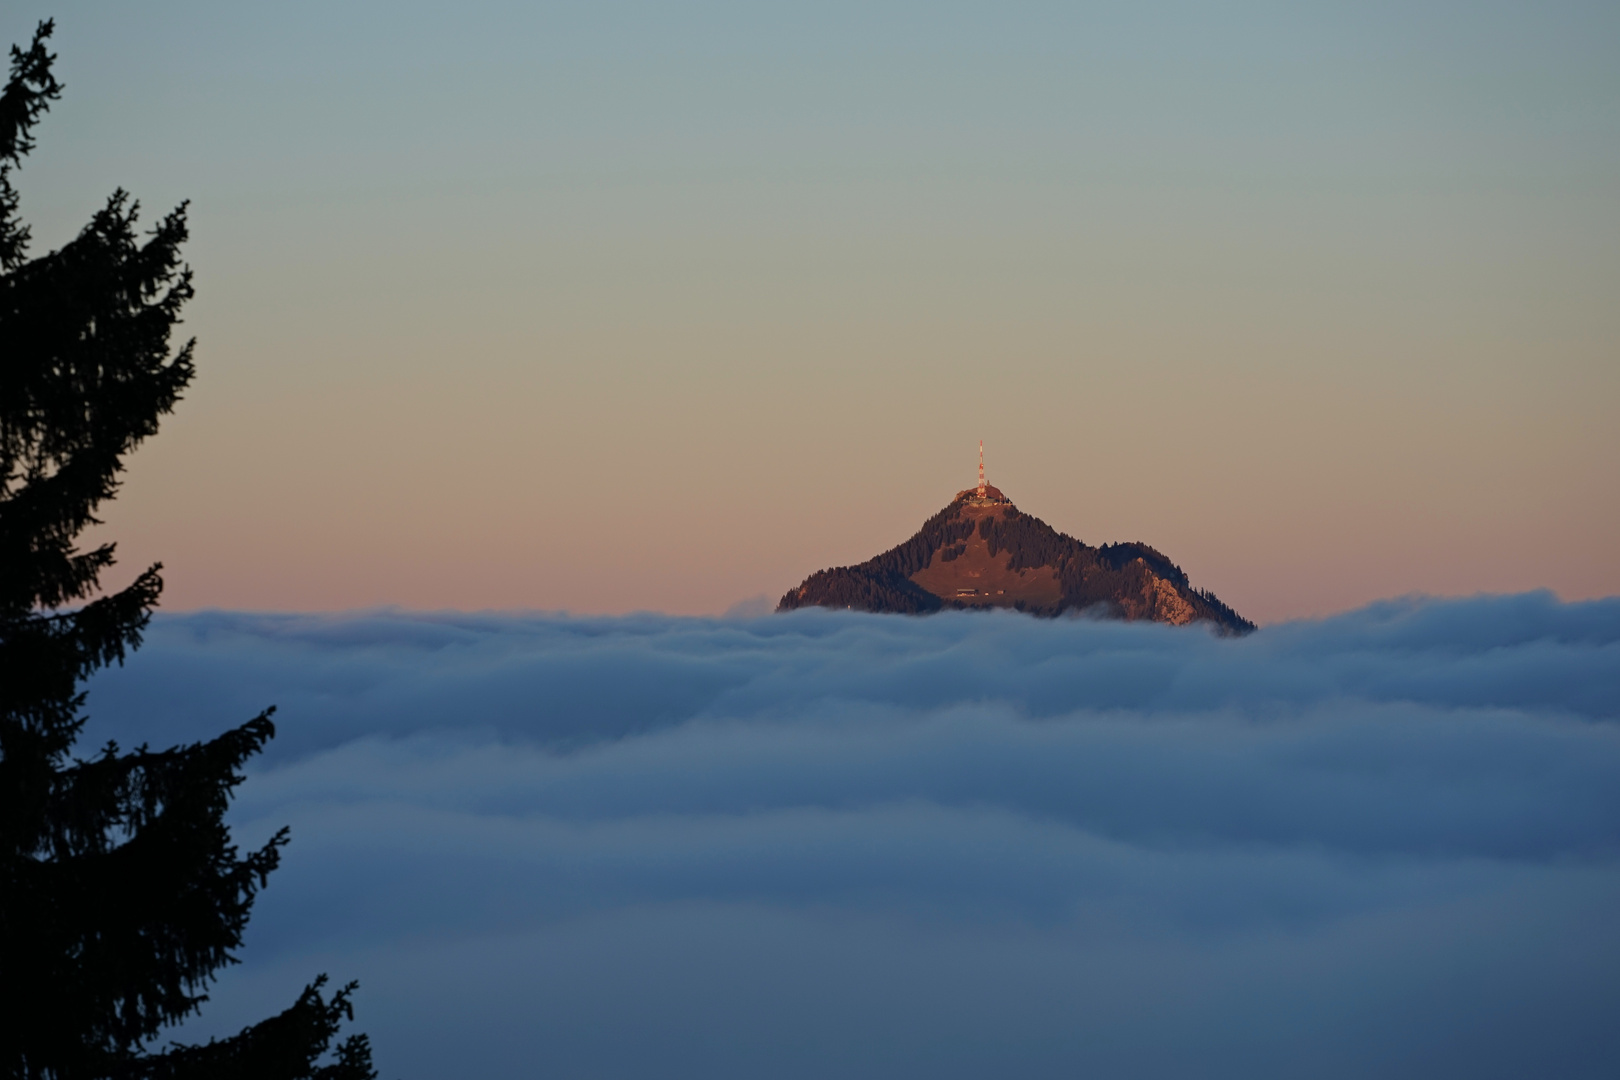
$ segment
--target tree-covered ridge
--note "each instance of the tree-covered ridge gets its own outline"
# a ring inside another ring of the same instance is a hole
[[[1069,608],[1086,608],[1113,600],[1121,583],[1130,591],[1140,591],[1148,572],[1174,585],[1200,618],[1243,633],[1255,628],[1253,623],[1241,617],[1212,593],[1192,587],[1185,571],[1153,547],[1137,542],[1107,544],[1095,548],[1052,528],[1040,519],[1009,506],[1003,518],[984,518],[979,525],[979,534],[987,541],[992,556],[1006,549],[1010,554],[1009,569],[1054,567],[1063,586],[1063,601],[1059,611]]]
[[[778,611],[817,606],[902,614],[921,614],[939,610],[946,605],[942,599],[905,578],[869,571],[863,563],[862,566],[830,568],[813,573],[799,588],[789,591],[779,602]]]
[[[869,611],[915,614],[939,610],[945,602],[910,580],[911,575],[931,564],[934,554],[972,536],[974,523],[960,518],[961,497],[929,519],[912,538],[859,565],[817,571],[800,587],[784,595],[777,610],[789,610],[803,606],[827,606]]]
[[[1053,616],[1069,611],[1090,610],[1118,617],[1177,622],[1208,621],[1227,632],[1244,633],[1255,627],[1212,594],[1192,587],[1184,571],[1156,549],[1142,543],[1121,543],[1092,547],[1009,505],[976,520],[965,514],[972,491],[965,492],[931,519],[909,540],[861,564],[818,571],[780,600],[778,611],[813,606],[912,614],[951,608],[979,607],[983,604],[929,592],[911,579],[935,560],[949,564],[964,555],[967,540],[976,535],[985,542],[992,557],[1006,554],[1010,571],[1049,569],[1055,573],[1062,592],[1055,604],[1036,608],[1015,605],[1033,614]]]

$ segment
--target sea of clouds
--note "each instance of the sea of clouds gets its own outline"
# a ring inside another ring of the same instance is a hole
[[[356,1027],[372,1034],[384,1077],[982,1078],[987,1077],[1615,1077],[1620,1066],[1620,599],[1568,604],[1534,595],[1396,602],[1226,640],[1196,629],[976,613],[911,618],[817,611],[744,619],[376,613],[327,617],[208,612],[157,618],[141,651],[91,683],[86,745],[204,739],[274,703],[279,735],[239,790],[231,820],[244,846],[290,824],[294,841],[255,910],[246,947],[188,1037],[229,1030],[284,1007],[315,972],[361,981]]]

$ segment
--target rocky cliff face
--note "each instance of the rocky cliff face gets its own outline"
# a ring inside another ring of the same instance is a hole
[[[963,492],[904,543],[861,564],[819,571],[781,598],[779,612],[812,605],[879,612],[922,613],[946,609],[1006,607],[1048,617],[1070,611],[1134,620],[1149,620],[1181,625],[1204,620],[1229,633],[1246,633],[1255,627],[1210,593],[1193,588],[1182,570],[1153,548],[1137,543],[1089,546],[1020,511],[996,489],[988,487],[982,497],[975,488]]]

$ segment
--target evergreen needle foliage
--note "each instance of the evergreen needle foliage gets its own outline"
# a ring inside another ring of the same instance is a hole
[[[284,1012],[225,1040],[153,1050],[159,1032],[197,1012],[218,969],[234,961],[256,892],[277,864],[286,829],[257,851],[240,854],[222,820],[243,764],[275,734],[269,711],[209,742],[157,751],[109,745],[87,760],[70,756],[84,722],[82,680],[137,647],[162,588],[157,564],[115,594],[99,591],[99,574],[114,563],[113,544],[80,552],[75,540],[117,490],[123,458],[159,427],[193,377],[193,342],[172,351],[169,334],[193,288],[178,249],[188,236],[184,204],[142,237],[137,232],[138,205],[118,190],[75,239],[59,250],[31,260],[11,174],[33,146],[31,129],[60,92],[45,45],[53,24],[44,22],[27,50],[12,47],[10,77],[0,98],[0,976],[8,990],[0,1016],[0,1071],[12,1078],[219,1078],[365,1080],[375,1077],[366,1036],[352,1035],[328,1054],[340,1025],[351,1016],[352,984],[325,998],[322,975]]]

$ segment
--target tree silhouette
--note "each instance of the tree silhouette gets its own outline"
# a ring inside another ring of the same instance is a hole
[[[170,332],[193,288],[178,249],[188,236],[184,204],[139,239],[136,203],[118,190],[73,241],[33,260],[10,176],[33,146],[30,131],[60,91],[45,44],[54,24],[43,22],[26,51],[12,46],[10,77],[0,98],[0,976],[8,992],[0,1016],[0,1068],[7,1077],[65,1080],[109,1077],[364,1080],[375,1076],[365,1035],[351,1036],[321,1065],[343,1020],[351,1018],[351,985],[325,998],[322,975],[285,1011],[230,1038],[199,1046],[150,1047],[161,1031],[196,1013],[217,970],[234,961],[256,892],[276,865],[287,830],[243,856],[222,821],[242,765],[275,734],[268,712],[208,742],[162,750],[105,748],[86,761],[71,756],[83,724],[83,679],[137,647],[163,585],[155,564],[119,592],[101,594],[98,578],[115,561],[113,544],[80,552],[75,540],[118,487],[123,458],[155,431],[193,377],[193,342],[171,351]]]

